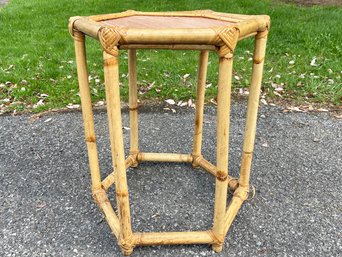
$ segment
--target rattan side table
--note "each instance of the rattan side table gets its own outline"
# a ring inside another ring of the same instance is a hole
[[[250,172],[255,135],[257,115],[266,44],[270,22],[269,15],[244,15],[220,13],[207,10],[179,12],[139,12],[130,10],[121,13],[83,17],[72,17],[68,25],[75,44],[78,77],[86,141],[88,152],[92,183],[92,194],[103,213],[124,254],[130,256],[135,246],[144,245],[183,244],[211,244],[214,251],[220,252],[226,235],[239,209],[248,196]],[[165,153],[147,153],[139,151],[138,136],[138,116],[136,62],[136,49],[169,49],[200,50],[197,90],[193,150],[191,154]],[[135,167],[142,161],[167,162],[189,162],[195,167],[200,167],[217,178],[216,179],[213,228],[207,231],[165,232],[132,233],[126,171],[127,167]],[[228,173],[229,120],[233,57],[234,50],[238,41],[255,35],[255,47],[253,61],[253,71],[248,104],[240,176],[239,180],[232,178]],[[113,166],[114,171],[102,180],[100,174],[87,70],[85,44],[85,34],[100,41],[103,51],[104,69],[107,109]],[[210,163],[201,155],[203,112],[208,55],[210,50],[219,52],[219,69],[217,107],[217,140],[216,165]],[[129,83],[130,139],[130,153],[125,160],[122,127],[119,84],[118,53],[122,49],[128,49]],[[113,185],[115,186],[118,215],[114,211],[107,197],[106,191]],[[227,209],[226,205],[228,188],[234,192]]]

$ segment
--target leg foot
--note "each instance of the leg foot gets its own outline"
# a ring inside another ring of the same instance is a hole
[[[131,255],[133,251],[133,247],[129,249],[121,249],[123,255],[126,256],[130,256]]]
[[[212,246],[212,250],[216,252],[217,253],[221,252],[223,248],[223,244],[213,244]]]

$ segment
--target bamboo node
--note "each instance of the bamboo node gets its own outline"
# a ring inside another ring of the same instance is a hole
[[[108,202],[109,202],[109,201],[106,194],[105,190],[101,188],[102,189],[99,189],[93,190],[92,195],[93,198],[96,203],[100,206],[102,206],[103,203]]]
[[[128,191],[116,191],[116,196],[119,197],[127,197],[128,195]]]
[[[139,106],[140,105],[135,105],[137,106],[131,107],[129,105],[129,111],[133,111],[138,110]]]
[[[95,136],[87,136],[85,140],[87,142],[96,142],[96,140]]]
[[[259,64],[263,62],[264,60],[264,58],[254,58],[253,61],[254,64]]]
[[[223,181],[227,180],[228,176],[227,172],[221,171],[217,171],[216,173],[216,177],[218,180]]]
[[[223,43],[223,44],[219,49],[219,56],[225,58],[229,59],[233,57],[234,50],[238,41],[239,35],[240,32],[238,28],[234,27],[233,28],[229,27],[224,27],[218,34],[219,37]]]
[[[104,51],[111,55],[115,57],[118,57],[119,52],[118,47],[119,42],[121,38],[121,36],[119,32],[116,28],[108,27],[103,27],[99,30],[98,35],[99,39]]]

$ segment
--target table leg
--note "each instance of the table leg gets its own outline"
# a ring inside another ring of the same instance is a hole
[[[121,106],[120,101],[119,75],[118,62],[118,55],[114,56],[104,51],[103,53],[104,65],[104,71],[106,94],[110,139],[113,165],[117,175],[116,182],[116,196],[121,228],[119,238],[119,243],[124,255],[130,255],[133,250],[133,241],[130,215],[128,190],[126,174],[123,137],[122,128]]]
[[[85,41],[85,37],[83,33],[75,31],[73,35],[75,47],[76,60],[80,94],[85,134],[85,139],[87,146],[89,162],[90,169],[92,182],[92,191],[95,195],[97,191],[101,189],[101,179],[98,158],[94,125],[92,106],[89,88],[88,75],[86,59]]]
[[[194,136],[194,142],[192,154],[193,158],[193,167],[197,167],[196,159],[202,155],[201,151],[202,143],[203,116],[204,108],[204,104],[205,92],[206,80],[207,68],[209,52],[208,50],[202,50],[200,53],[198,73],[197,87],[196,102],[195,121]]]
[[[263,69],[264,60],[266,48],[267,36],[268,31],[263,32],[259,32],[255,37],[255,45],[253,61],[253,68],[252,77],[249,96],[248,102],[246,122],[244,139],[242,159],[240,175],[240,186],[245,188],[248,192],[249,188],[249,184],[251,164],[255,138],[257,117],[261,85]]]
[[[218,177],[216,178],[215,199],[213,233],[219,243],[212,245],[214,252],[221,252],[224,240],[224,227],[226,208],[227,194],[228,178],[227,180],[228,172],[228,161],[229,139],[230,102],[231,90],[232,75],[233,55],[231,54],[223,57],[220,57],[219,62],[218,94],[217,101],[217,151],[216,155],[217,161],[217,167]]]
[[[129,99],[130,121],[130,153],[135,161],[132,167],[137,167],[138,163],[136,157],[139,152],[138,131],[138,108],[137,85],[136,62],[136,49],[128,49],[128,59],[129,81]]]

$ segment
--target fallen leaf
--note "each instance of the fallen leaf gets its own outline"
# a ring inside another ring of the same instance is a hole
[[[213,98],[209,100],[211,101],[210,102],[215,105],[217,105],[217,103],[215,99]]]
[[[188,103],[188,106],[191,107],[195,107],[195,105],[192,100],[191,98],[190,98],[187,103]]]
[[[262,99],[260,100],[262,104],[267,105],[268,105],[267,101],[264,99]]]
[[[34,109],[45,104],[43,102],[44,100],[45,99],[40,99],[37,103],[33,105],[33,107]]]
[[[302,112],[302,110],[301,110],[297,107],[287,107],[288,110],[299,112]]]
[[[104,105],[104,101],[99,101],[95,103],[94,106],[98,107],[99,106],[103,106]]]
[[[172,99],[169,99],[165,100],[165,102],[171,105],[174,105],[175,103],[176,102]]]
[[[342,114],[340,115],[331,115],[334,117],[338,119],[342,119]]]
[[[68,109],[76,109],[80,107],[80,105],[78,104],[71,104],[71,103],[66,106]]]
[[[40,203],[35,206],[39,209],[40,209],[45,207],[46,205],[46,203]]]
[[[313,58],[310,63],[311,66],[318,66],[318,64],[316,62],[316,57],[313,57]]]
[[[318,109],[317,110],[317,111],[322,112],[328,112],[329,110],[328,109],[320,108]]]

